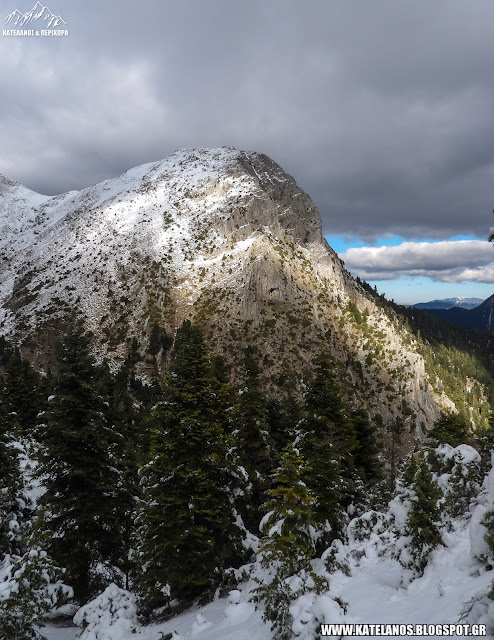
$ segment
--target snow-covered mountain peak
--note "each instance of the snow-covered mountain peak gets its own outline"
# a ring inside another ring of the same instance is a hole
[[[423,358],[404,339],[399,328],[365,295],[324,240],[319,212],[312,200],[280,166],[263,154],[224,147],[216,149],[181,149],[165,159],[135,167],[116,177],[83,189],[52,197],[36,194],[7,180],[0,202],[0,220],[3,224],[0,270],[0,333],[21,342],[44,367],[51,364],[39,342],[44,340],[50,348],[75,315],[82,316],[94,336],[94,351],[118,365],[126,359],[131,344],[140,344],[143,376],[149,364],[144,357],[153,327],[172,335],[185,317],[201,322],[213,349],[225,355],[248,344],[258,344],[265,355],[265,372],[270,381],[289,378],[292,386],[298,385],[304,370],[322,350],[330,350],[336,360],[343,359],[351,343],[356,372],[346,371],[352,385],[370,361],[358,324],[365,317],[366,328],[387,355],[378,375],[368,374],[361,386],[371,409],[390,419],[395,414],[394,398],[376,388],[377,380],[391,381],[391,375],[400,378],[415,416],[433,422],[439,410],[426,388]],[[440,397],[439,404],[450,401]]]
[[[0,253],[11,253],[19,248],[27,246],[32,241],[32,228],[34,224],[40,207],[51,199],[50,196],[44,196],[28,189],[20,184],[0,175]]]
[[[79,291],[79,299],[91,308],[90,315],[97,314],[93,306],[101,307],[101,295],[95,295],[97,288],[89,283],[97,272],[112,279],[128,266],[141,273],[146,260],[164,264],[169,277],[178,280],[184,276],[182,267],[211,252],[218,254],[257,233],[290,234],[296,242],[322,241],[321,224],[317,208],[282,169],[267,157],[257,153],[239,151],[229,146],[216,149],[186,149],[177,151],[166,159],[133,168],[119,176],[81,190],[53,197],[39,195],[7,180],[6,192],[0,202],[0,217],[4,227],[3,242],[9,264],[4,265],[0,293],[4,300],[17,295],[24,273],[32,273],[32,265],[36,264],[36,272],[26,291],[36,288],[38,304],[45,297],[47,307],[51,298],[67,291]],[[89,301],[87,291],[93,291]]]
[[[414,304],[413,307],[424,309],[444,309],[459,308],[472,309],[479,306],[483,301],[482,299],[471,297],[455,297],[453,298],[438,299],[423,303]]]

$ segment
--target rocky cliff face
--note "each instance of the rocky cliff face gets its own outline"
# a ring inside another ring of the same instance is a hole
[[[257,347],[267,387],[280,393],[300,392],[315,358],[324,351],[333,355],[335,367],[351,401],[362,402],[387,425],[404,414],[409,440],[420,435],[452,401],[434,390],[413,336],[389,310],[384,309],[354,281],[322,236],[320,215],[314,203],[278,165],[262,154],[225,149],[180,151],[163,161],[138,167],[119,177],[80,191],[51,198],[38,195],[4,178],[0,183],[0,225],[4,231],[0,275],[0,332],[22,343],[24,352],[42,366],[49,366],[52,344],[76,315],[82,315],[93,334],[95,351],[118,365],[138,342],[143,361],[138,365],[145,376],[154,364],[146,353],[153,325],[171,335],[183,319],[189,317],[203,324],[211,347],[228,358],[236,376],[240,349],[247,344]],[[159,353],[158,366],[166,367],[166,358]]]

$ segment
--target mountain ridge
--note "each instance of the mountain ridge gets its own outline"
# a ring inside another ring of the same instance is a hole
[[[0,267],[0,333],[20,344],[26,356],[46,371],[52,366],[53,345],[77,316],[83,317],[93,337],[93,348],[99,359],[106,357],[115,368],[122,366],[132,349],[137,349],[137,374],[148,378],[167,370],[167,354],[163,349],[154,357],[147,352],[153,328],[171,336],[187,317],[203,325],[210,347],[231,362],[233,377],[239,375],[237,352],[248,345],[257,350],[266,387],[282,394],[301,393],[319,354],[329,352],[351,404],[364,402],[371,414],[388,426],[404,414],[409,428],[402,445],[408,447],[427,430],[443,410],[455,410],[455,404],[437,381],[428,376],[419,343],[399,318],[355,282],[322,234],[321,218],[313,201],[282,168],[264,154],[221,148],[179,150],[166,159],[131,169],[118,177],[78,191],[51,197],[40,195],[10,183],[0,209],[0,220],[10,219],[10,212],[17,211],[18,226],[6,226],[4,259]]]
[[[412,308],[427,309],[440,309],[461,308],[472,309],[478,306],[484,302],[484,299],[476,298],[457,297],[453,298],[437,299],[422,303],[418,303],[411,305]]]
[[[465,329],[485,329],[490,331],[494,331],[494,294],[479,305],[471,309],[456,307],[447,309],[429,308],[423,310],[449,322],[460,326]]]

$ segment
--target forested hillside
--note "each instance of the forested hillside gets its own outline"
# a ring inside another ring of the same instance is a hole
[[[459,518],[468,518],[490,465],[488,451],[494,439],[490,421],[486,429],[474,428],[466,413],[444,414],[405,465],[381,442],[365,409],[346,406],[331,358],[323,353],[316,361],[302,401],[281,402],[263,391],[257,355],[250,348],[237,353],[243,381],[236,387],[229,382],[227,361],[209,351],[201,328],[186,320],[166,347],[170,352],[170,372],[145,385],[135,377],[135,359],[130,358],[117,373],[95,361],[82,325],[76,325],[58,345],[55,369],[43,377],[4,339],[1,344],[1,490],[2,554],[0,620],[5,639],[22,640],[47,616],[73,616],[78,608],[104,592],[110,609],[131,599],[142,624],[168,618],[200,601],[205,603],[251,579],[250,601],[258,607],[274,639],[313,638],[318,625],[345,619],[347,606],[331,588],[332,576],[349,573],[357,558],[346,544],[377,545],[402,565],[410,583],[424,574],[431,551],[444,543],[443,527]],[[310,625],[301,627],[293,606],[311,600]],[[87,607],[76,618],[88,632],[95,620]],[[486,514],[483,521],[488,533],[492,522]],[[294,632],[297,623],[306,635]]]

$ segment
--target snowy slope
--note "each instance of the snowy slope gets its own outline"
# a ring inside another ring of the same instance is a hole
[[[468,525],[464,524],[447,536],[447,547],[436,550],[423,577],[414,581],[406,589],[400,585],[402,572],[401,566],[397,562],[373,556],[369,549],[369,557],[364,556],[359,566],[352,569],[352,576],[348,577],[339,572],[331,578],[331,592],[339,595],[349,604],[345,622],[359,624],[430,624],[435,623],[448,624],[457,623],[466,602],[476,595],[485,593],[494,577],[491,572],[486,572],[471,555]],[[227,598],[220,599],[208,605],[188,611],[165,623],[137,629],[137,633],[122,636],[121,640],[159,640],[161,633],[177,632],[180,638],[200,640],[272,640],[272,633],[262,619],[261,612],[255,610],[254,605],[248,602],[248,593],[244,584],[240,604],[230,604]],[[57,629],[49,628],[47,634],[48,640],[71,640],[76,637],[76,629]],[[404,636],[378,636],[373,637],[399,638]],[[436,634],[429,638],[440,638]]]
[[[36,217],[42,204],[50,200],[49,196],[40,195],[5,177],[0,174],[0,197],[2,203],[0,207],[0,254],[4,256],[26,246],[32,242],[33,227],[36,223]]]
[[[163,161],[137,167],[119,177],[80,191],[53,198],[37,195],[18,185],[10,185],[0,203],[0,219],[3,223],[3,242],[10,257],[0,281],[0,325],[7,334],[14,330],[20,318],[32,328],[37,314],[44,319],[51,315],[48,310],[54,298],[70,304],[79,304],[93,325],[99,324],[104,310],[108,308],[108,292],[98,286],[98,281],[117,288],[122,295],[139,293],[145,263],[160,262],[160,271],[167,270],[172,280],[184,279],[197,263],[202,267],[205,260],[204,249],[214,246],[216,262],[222,258],[222,244],[234,251],[237,243],[252,235],[253,229],[251,223],[235,230],[235,238],[228,242],[232,232],[224,223],[235,214],[246,199],[263,198],[257,177],[232,169],[241,153],[229,147],[215,150],[189,150],[179,151]]]
[[[224,214],[222,205],[226,196],[233,204],[256,188],[245,175],[232,176],[229,167],[239,156],[232,148],[208,151],[182,151],[161,162],[144,165],[131,170],[119,177],[80,191],[53,198],[38,195],[7,181],[0,202],[0,220],[3,224],[3,262],[0,268],[0,328],[5,334],[36,333],[39,326],[54,327],[75,309],[86,317],[90,328],[100,335],[105,326],[113,329],[125,311],[126,300],[133,301],[131,317],[126,319],[130,332],[142,339],[152,307],[163,307],[164,300],[157,289],[178,285],[178,292],[187,282],[187,274],[195,268],[194,259],[203,269],[203,258],[200,245],[208,234],[208,242],[220,248],[226,239],[211,228]],[[213,188],[219,176],[223,177],[220,194]],[[234,252],[237,244],[233,240],[231,248]],[[124,342],[120,334],[117,342]]]
[[[443,509],[441,532],[442,543],[431,552],[423,575],[419,577],[412,570],[403,568],[396,558],[408,544],[408,533],[401,528],[411,504],[409,490],[398,482],[398,489],[387,510],[376,519],[376,512],[369,512],[349,523],[348,542],[335,545],[337,560],[349,568],[344,572],[339,569],[329,575],[321,558],[313,561],[313,570],[329,579],[329,592],[320,596],[319,608],[325,623],[377,624],[384,625],[431,625],[486,624],[487,637],[494,638],[494,601],[485,598],[494,578],[488,547],[484,539],[486,530],[480,521],[484,513],[494,505],[494,467],[486,476],[481,487],[471,472],[479,468],[480,456],[472,447],[463,444],[456,448],[444,444],[435,450],[435,464],[441,460],[446,463],[447,473],[440,472],[434,476],[446,497],[452,490],[457,501],[462,499],[454,478],[470,478],[471,486],[462,485],[467,492],[474,485],[477,490],[462,513],[454,518],[448,517],[447,501],[442,501]],[[142,627],[137,624],[135,597],[112,585],[105,593],[114,593],[112,602],[103,594],[83,609],[87,624],[94,625],[92,633],[84,633],[82,640],[160,640],[162,634],[174,633],[174,639],[221,640],[272,640],[274,634],[262,619],[262,610],[256,610],[250,599],[255,579],[242,583],[225,598],[218,598],[205,606],[196,606],[164,623]],[[314,640],[318,633],[305,633],[303,621],[310,625],[312,594],[300,596],[309,606],[290,607],[294,628],[300,630],[292,635],[294,639]],[[75,629],[66,630],[47,628],[49,640],[70,640],[75,637]],[[250,570],[251,577],[263,580],[264,569],[257,563],[245,567],[240,571]],[[404,635],[372,633],[372,637],[400,638]],[[347,602],[346,613],[336,604],[335,600]],[[427,636],[438,639],[442,634],[434,631]],[[447,461],[454,461],[456,466],[450,466]],[[360,527],[366,521],[370,527]],[[457,636],[466,635],[463,629]],[[109,614],[110,607],[116,614]]]

